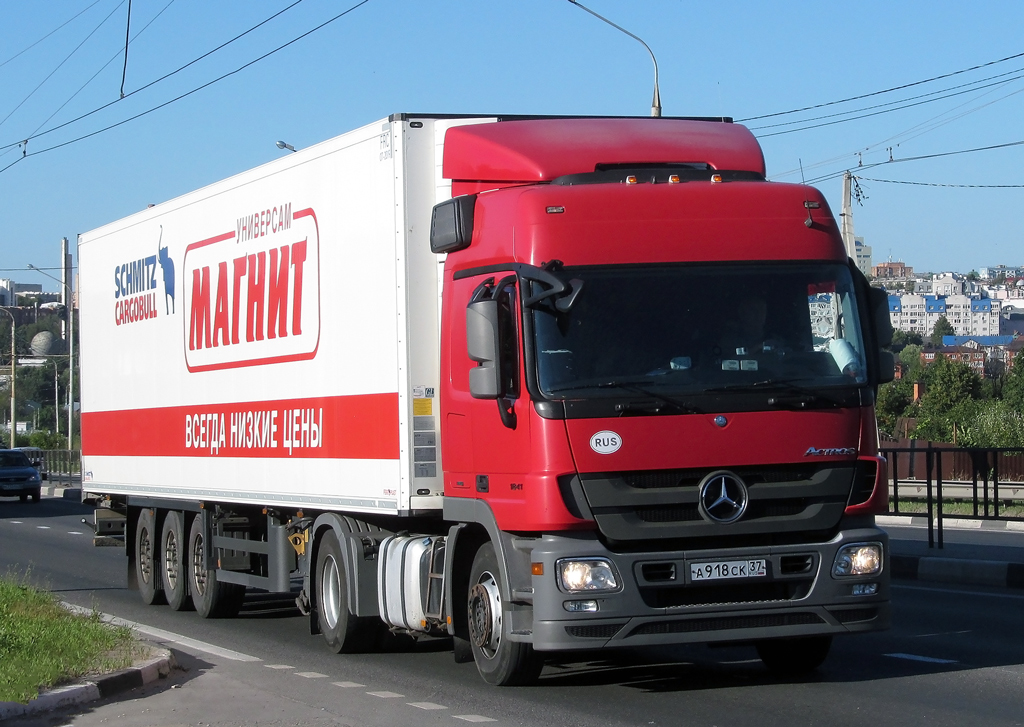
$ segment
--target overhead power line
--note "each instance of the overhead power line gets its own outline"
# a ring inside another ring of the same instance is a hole
[[[76,138],[30,153],[23,149],[23,155],[10,164],[0,169],[0,174],[24,159],[67,146],[92,137],[123,125],[170,105],[233,75],[269,57],[303,39],[368,3],[371,0],[362,0],[346,10],[304,33],[231,71],[174,98],[128,118]]]
[[[743,123],[751,121],[803,112],[863,99],[880,95],[940,80],[1001,63],[1018,58],[1024,57],[1024,52],[1009,56],[952,72],[886,89],[842,99],[785,111],[739,119],[736,120]]]
[[[0,68],[6,65],[51,36],[100,2],[102,0],[95,0],[95,1],[63,23],[42,37],[0,63]]]
[[[1017,141],[1000,144],[946,152],[942,152],[901,158],[892,158],[885,161],[865,165],[855,168],[858,170],[869,169],[891,164],[910,162],[986,151],[1024,145],[1024,140]],[[837,172],[807,180],[807,184],[814,184],[840,177],[849,170]]]
[[[934,187],[955,188],[993,188],[997,189],[1014,188],[1024,188],[1024,184],[1008,184],[1004,185],[980,184],[956,184],[934,183],[898,180],[870,178],[856,175],[858,179],[865,181],[893,184]]]
[[[177,74],[256,30],[289,10],[305,0],[296,0],[289,5],[227,41],[172,71],[122,96],[68,121],[38,133],[34,132],[23,140],[2,145],[0,149],[8,149],[42,136],[46,135],[82,120],[112,106],[122,100],[128,98],[149,88]],[[120,50],[115,57],[120,55]]]

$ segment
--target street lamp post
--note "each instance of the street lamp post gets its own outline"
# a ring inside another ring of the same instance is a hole
[[[73,450],[73,411],[74,353],[74,315],[73,290],[69,284],[31,264],[27,267],[59,283],[65,288],[67,295],[68,330],[69,372],[68,397],[68,435],[67,439],[69,452]]]
[[[11,382],[10,386],[11,400],[10,447],[13,449],[16,445],[16,391],[15,387],[16,377],[16,344],[15,335],[16,321],[13,313],[6,308],[0,308],[11,317]]]

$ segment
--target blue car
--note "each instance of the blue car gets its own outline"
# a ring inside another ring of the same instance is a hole
[[[39,502],[41,493],[41,479],[39,471],[34,467],[24,452],[9,449],[0,451],[0,496],[19,496],[22,502],[27,502],[30,497],[33,502]]]

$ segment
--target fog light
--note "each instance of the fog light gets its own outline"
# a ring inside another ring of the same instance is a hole
[[[865,584],[856,584],[852,586],[852,595],[856,596],[875,595],[878,591],[878,583],[867,583]]]
[[[880,543],[861,543],[844,546],[838,553],[833,566],[832,573],[835,577],[870,575],[880,572],[882,567],[882,547]]]
[[[565,610],[571,612],[598,612],[598,601],[588,600],[586,601],[566,601],[562,604]]]
[[[567,592],[590,591],[615,591],[619,589],[615,572],[610,562],[602,559],[589,559],[571,560],[567,559],[558,561],[557,568],[561,587]]]

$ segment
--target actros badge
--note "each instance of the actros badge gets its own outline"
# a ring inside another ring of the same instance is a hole
[[[596,452],[600,454],[611,454],[619,450],[622,444],[622,438],[616,433],[608,430],[604,430],[594,434],[590,440],[590,447]]]

